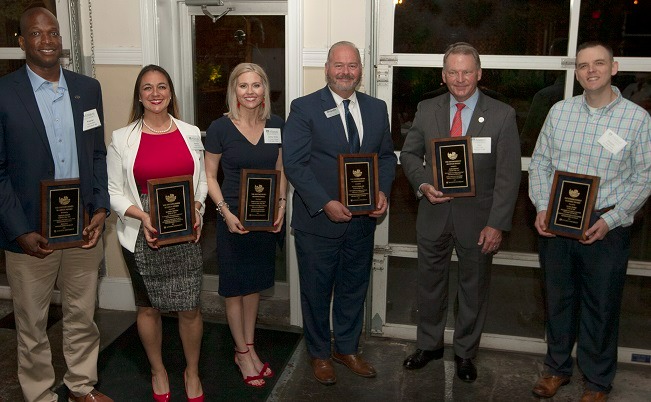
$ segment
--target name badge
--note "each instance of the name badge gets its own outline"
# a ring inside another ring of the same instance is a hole
[[[205,149],[201,140],[201,135],[189,135],[187,138],[191,149],[197,151],[201,151]]]
[[[84,112],[83,121],[83,131],[85,131],[101,126],[101,123],[96,109],[91,109],[93,110],[86,111]]]
[[[472,141],[472,149],[473,153],[482,154],[491,154],[491,137],[471,137]]]
[[[265,128],[264,131],[264,142],[268,144],[281,144],[281,132],[280,128]]]
[[[331,109],[324,112],[324,113],[327,118],[332,118],[330,117],[336,116],[340,114],[339,110],[337,108],[333,108]]]
[[[620,137],[613,131],[611,129],[607,129],[603,135],[597,140],[603,147],[609,151],[614,155],[618,154],[628,143]]]

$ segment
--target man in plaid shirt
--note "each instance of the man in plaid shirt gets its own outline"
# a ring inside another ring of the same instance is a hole
[[[548,350],[544,361],[546,370],[532,390],[539,397],[552,397],[560,386],[569,383],[573,365],[572,348],[577,341],[577,361],[585,378],[585,390],[581,401],[603,401],[607,399],[616,370],[619,315],[630,247],[630,229],[636,212],[643,206],[651,191],[651,119],[648,112],[624,98],[616,87],[611,85],[611,78],[619,71],[610,46],[597,42],[587,42],[577,48],[575,77],[584,89],[584,94],[557,103],[551,108],[537,141],[529,168],[529,195],[537,210],[535,226],[540,235],[539,254],[546,287],[547,337]],[[555,236],[547,232],[546,218],[553,175],[556,170],[601,177],[594,213],[584,241]]]

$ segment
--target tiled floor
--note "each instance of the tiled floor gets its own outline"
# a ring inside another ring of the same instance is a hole
[[[469,385],[456,378],[452,349],[446,348],[444,359],[432,362],[422,370],[408,371],[402,368],[403,358],[414,350],[413,342],[373,337],[363,340],[361,348],[365,357],[374,364],[378,372],[377,378],[367,379],[356,376],[343,366],[336,364],[337,384],[330,386],[321,385],[312,376],[307,354],[302,341],[269,397],[269,401],[387,401],[517,401],[538,400],[531,393],[531,388],[542,367],[542,356],[481,350],[476,361],[479,373],[478,381]],[[626,402],[648,401],[651,393],[651,367],[620,364],[610,400]],[[15,371],[15,331],[8,329],[0,329],[0,402],[22,402]],[[134,322],[134,313],[105,310],[97,310],[97,322],[102,334],[102,345],[107,345]],[[65,368],[61,355],[61,322],[51,327],[48,331],[52,344],[57,378],[61,378]],[[568,386],[563,387],[551,401],[575,401],[579,399],[582,391],[581,375],[577,373]],[[0,312],[2,316],[12,311],[10,301],[0,300]]]

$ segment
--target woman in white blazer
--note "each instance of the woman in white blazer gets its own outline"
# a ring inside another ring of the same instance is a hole
[[[177,102],[170,75],[159,66],[149,65],[142,69],[135,84],[130,124],[113,132],[107,156],[111,208],[118,216],[117,229],[118,237],[131,278],[137,307],[137,325],[139,334],[151,366],[153,397],[156,401],[170,401],[170,390],[167,372],[162,360],[162,331],[161,310],[178,312],[179,328],[186,361],[184,376],[187,399],[192,402],[202,402],[204,398],[198,371],[198,365],[203,328],[199,300],[203,270],[199,240],[207,188],[200,131],[197,127],[178,120]],[[193,181],[196,221],[194,242],[158,246],[157,232],[149,217],[149,203],[147,180],[191,174]]]

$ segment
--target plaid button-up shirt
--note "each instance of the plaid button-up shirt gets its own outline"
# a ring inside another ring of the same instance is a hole
[[[648,112],[637,105],[623,98],[619,90],[613,86],[613,91],[617,94],[617,98],[609,104],[596,110],[589,108],[583,95],[577,96],[557,103],[551,108],[538,138],[529,167],[529,195],[538,212],[547,210],[554,172],[558,170],[601,177],[595,208],[600,209],[615,205],[614,209],[601,216],[611,229],[620,226],[628,226],[633,223],[634,215],[642,206],[651,192],[651,118]],[[622,150],[614,154],[599,143],[599,138],[609,129],[622,139],[627,142]]]

